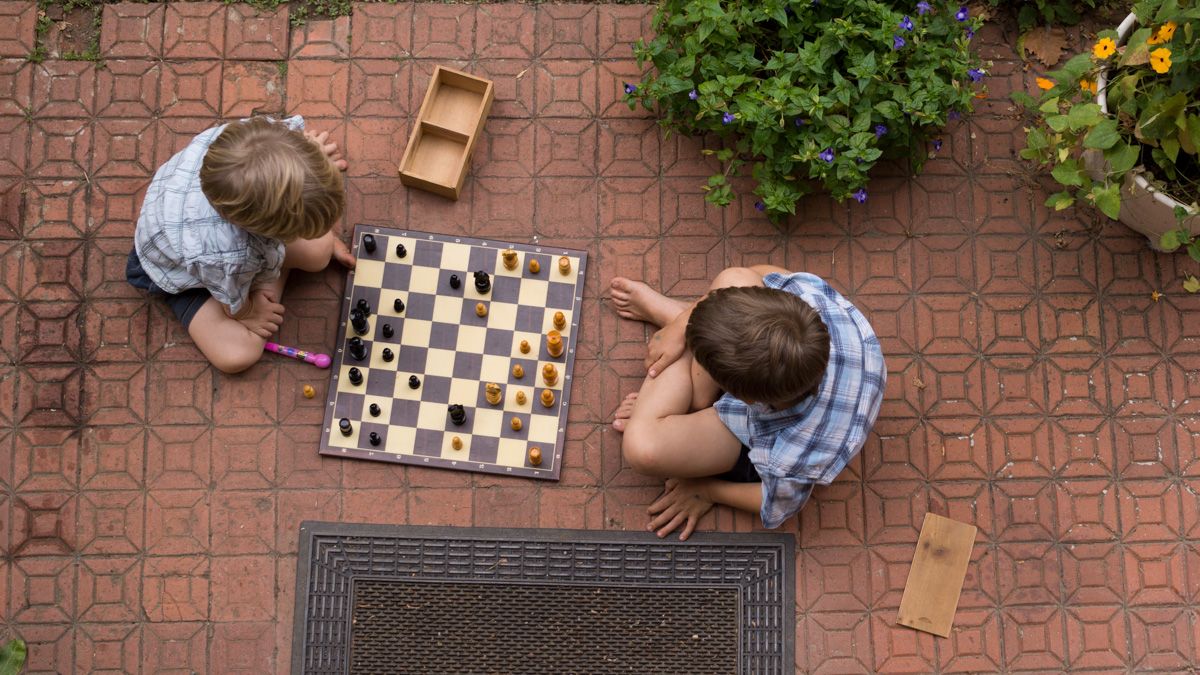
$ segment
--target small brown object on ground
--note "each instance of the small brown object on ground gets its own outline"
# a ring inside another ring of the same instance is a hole
[[[553,364],[547,363],[543,368],[542,374],[544,382],[548,386],[552,386],[557,383],[558,373],[556,368]]]
[[[496,383],[487,383],[485,386],[485,398],[490,405],[497,405],[501,403],[503,399],[503,393],[500,386]]]
[[[515,364],[512,369],[512,376],[517,379],[521,379],[524,375],[524,370],[522,364]]]
[[[515,395],[515,400],[518,405],[525,405],[527,398],[525,392],[518,390]]]
[[[519,431],[523,428],[523,424],[520,418],[514,416],[511,420],[510,424],[513,431]]]
[[[455,450],[461,450],[463,446],[461,438],[455,435],[451,440],[451,447]]]
[[[549,389],[545,389],[542,393],[540,398],[543,406],[548,408],[554,405],[555,397],[554,392]]]
[[[526,340],[521,340],[519,347],[520,352],[524,354],[528,354],[531,348],[529,342]]]
[[[559,258],[558,265],[559,270],[561,274],[566,275],[571,272],[571,264],[570,260],[567,256],[563,256]]]
[[[310,399],[314,398],[316,393],[315,389],[312,385],[306,384],[302,387],[302,392],[305,398]]]
[[[546,342],[547,351],[551,356],[556,358],[561,356],[563,352],[563,345],[561,335],[558,330],[552,330],[547,333]]]
[[[897,617],[898,624],[943,637],[949,637],[977,531],[976,527],[930,513],[926,513],[901,601]]]
[[[566,319],[564,313],[561,311],[557,311],[553,316],[553,322],[554,328],[561,331],[566,327]]]
[[[538,274],[540,271],[540,263],[535,259],[530,259],[528,267],[531,274]]]
[[[529,451],[529,463],[534,466],[539,466],[542,461],[542,454],[540,448],[536,447],[532,447]]]
[[[508,270],[515,270],[519,263],[517,252],[512,249],[506,249],[501,253],[503,266]]]
[[[481,302],[476,304],[475,311],[478,316],[483,317],[487,315],[488,311],[487,305]]]

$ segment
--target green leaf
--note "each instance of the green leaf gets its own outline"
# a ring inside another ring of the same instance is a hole
[[[1168,252],[1172,252],[1179,248],[1181,242],[1179,238],[1180,232],[1179,230],[1168,230],[1161,235],[1159,244],[1163,250]]]
[[[17,639],[13,639],[0,649],[0,675],[18,675],[21,671],[25,663],[27,654],[27,649],[24,641]]]
[[[1098,124],[1104,117],[1099,105],[1094,103],[1078,105],[1072,107],[1068,114],[1069,125],[1072,130],[1078,130]]]
[[[1200,279],[1198,279],[1193,275],[1188,275],[1183,282],[1183,289],[1190,293],[1195,293],[1200,292]]]
[[[1105,151],[1104,155],[1109,164],[1109,169],[1112,174],[1121,175],[1131,170],[1138,160],[1140,153],[1140,148],[1127,143],[1121,142]]]
[[[1083,143],[1084,147],[1094,149],[1107,150],[1117,143],[1120,138],[1117,129],[1117,122],[1113,119],[1103,119],[1091,129],[1085,137]]]
[[[1190,257],[1200,263],[1200,240],[1193,240],[1188,246],[1187,250]]]
[[[1091,195],[1098,209],[1112,220],[1118,219],[1120,211],[1120,195],[1119,186],[1114,184],[1105,187],[1100,184],[1097,184],[1092,188]]]
[[[1076,160],[1071,159],[1056,166],[1051,173],[1054,179],[1064,186],[1083,186],[1083,173]]]
[[[1066,115],[1056,114],[1045,118],[1046,123],[1054,132],[1061,133],[1066,131],[1069,125],[1069,120]]]
[[[1061,211],[1069,207],[1075,203],[1075,198],[1069,192],[1063,191],[1051,195],[1046,201],[1044,205],[1048,207],[1052,207],[1057,211]]]

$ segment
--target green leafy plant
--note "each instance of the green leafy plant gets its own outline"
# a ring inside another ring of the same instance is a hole
[[[0,675],[18,675],[23,668],[26,660],[27,650],[25,642],[19,639],[12,639],[0,649]]]
[[[1051,195],[1046,204],[1062,211],[1080,201],[1094,205],[1111,219],[1119,216],[1122,185],[1127,175],[1140,172],[1177,201],[1194,204],[1200,196],[1200,112],[1196,109],[1200,78],[1200,39],[1193,30],[1200,27],[1200,7],[1181,7],[1176,0],[1146,0],[1134,6],[1136,16],[1151,18],[1133,32],[1124,46],[1118,47],[1114,30],[1101,32],[1090,53],[1073,56],[1062,68],[1036,80],[1043,93],[1036,99],[1018,91],[1013,100],[1037,112],[1020,155],[1046,168],[1063,190]],[[1095,100],[1100,71],[1105,71],[1108,115]]]
[[[723,166],[707,183],[707,200],[723,206],[734,199],[730,178],[747,167],[755,182],[756,207],[775,218],[795,213],[796,201],[820,185],[837,199],[867,200],[868,173],[878,161],[908,158],[916,171],[941,142],[933,139],[951,117],[970,111],[976,93],[971,86],[985,76],[979,61],[969,50],[971,38],[982,22],[957,3],[862,0],[767,0],[760,2],[720,0],[663,0],[654,17],[655,38],[638,41],[634,51],[640,65],[651,63],[655,68],[641,83],[625,83],[626,101],[658,112],[666,129],[689,135],[718,134],[726,143],[713,153]]]
[[[1200,236],[1189,231],[1184,225],[1184,220],[1189,214],[1188,210],[1182,207],[1175,207],[1174,213],[1178,224],[1176,229],[1165,232],[1161,237],[1160,244],[1165,251],[1173,252],[1183,248],[1194,261],[1200,262]],[[1194,275],[1189,274],[1184,277],[1182,284],[1184,290],[1190,293],[1200,293],[1200,280]]]
[[[990,7],[1015,12],[1019,28],[1024,31],[1037,25],[1049,25],[1053,24],[1073,26],[1079,23],[1086,12],[1096,9],[1101,3],[1096,0],[988,0]]]

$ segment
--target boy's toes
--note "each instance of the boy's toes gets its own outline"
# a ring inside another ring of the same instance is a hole
[[[612,428],[618,432],[624,432],[626,425],[626,420],[618,418],[613,421],[612,424]]]

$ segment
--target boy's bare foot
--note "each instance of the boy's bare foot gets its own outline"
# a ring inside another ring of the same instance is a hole
[[[687,303],[670,298],[650,288],[647,284],[622,277],[615,277],[611,283],[611,296],[613,304],[619,316],[628,319],[648,322],[660,328],[672,320],[687,308]]]
[[[618,408],[614,415],[613,428],[617,431],[622,433],[625,429],[627,421],[631,416],[631,413],[639,393],[637,391],[627,395]]]

